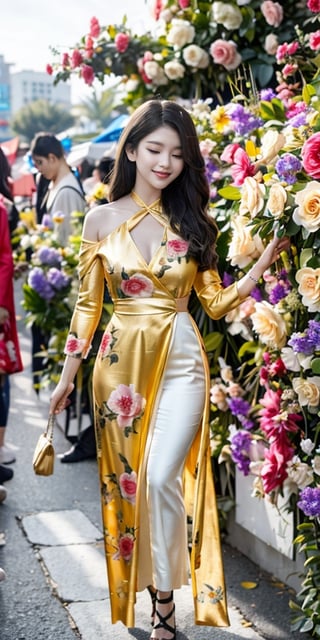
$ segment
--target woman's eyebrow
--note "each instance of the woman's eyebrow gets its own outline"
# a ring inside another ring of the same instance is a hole
[[[152,144],[156,145],[160,147],[164,146],[164,143],[157,141],[150,139],[152,140],[146,140],[147,144]],[[182,149],[181,145],[177,145],[179,146],[174,147],[174,149]]]

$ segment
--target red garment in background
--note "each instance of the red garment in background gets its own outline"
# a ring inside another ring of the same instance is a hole
[[[15,310],[14,297],[13,278],[14,268],[8,221],[8,216],[6,208],[0,199],[0,306],[8,310],[10,317],[10,329],[11,333],[10,338],[14,344],[16,356],[16,372],[22,371],[23,367],[20,350],[17,331]]]

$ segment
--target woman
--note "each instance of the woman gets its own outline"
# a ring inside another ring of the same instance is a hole
[[[209,406],[209,372],[201,336],[187,309],[192,287],[210,317],[219,318],[247,297],[262,274],[276,258],[288,241],[275,238],[246,276],[226,289],[222,288],[216,268],[215,244],[217,229],[207,214],[209,191],[195,128],[189,114],[178,104],[168,101],[150,100],[136,110],[121,136],[110,186],[110,203],[96,207],[86,215],[79,266],[80,290],[66,346],[66,358],[60,381],[51,397],[50,412],[57,413],[64,408],[82,357],[86,357],[100,315],[105,279],[114,305],[114,312],[102,338],[93,373],[96,434],[100,475],[107,564],[113,623],[120,619],[129,627],[134,626],[134,605],[136,592],[148,587],[154,599],[152,639],[171,640],[176,638],[173,591],[188,582],[188,564],[186,510],[193,518],[191,565],[196,624],[228,626],[217,515],[210,459],[208,420]]]
[[[6,158],[1,150],[0,155],[0,280],[0,397],[0,484],[12,478],[13,470],[3,466],[15,462],[14,450],[5,444],[5,439],[10,403],[10,387],[9,374],[23,370],[17,334],[14,299],[13,280],[14,269],[10,236],[10,224],[9,215],[12,205],[10,174],[10,168]],[[10,347],[11,362],[4,362],[7,358],[7,350],[5,346],[5,341],[9,341]]]

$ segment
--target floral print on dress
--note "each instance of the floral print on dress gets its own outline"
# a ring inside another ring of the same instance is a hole
[[[167,242],[167,257],[169,262],[176,260],[180,263],[183,257],[188,261],[188,256],[189,242],[181,239],[174,239]]]
[[[119,289],[118,294],[120,298],[144,298],[151,297],[154,290],[154,286],[152,281],[147,277],[140,273],[136,273],[131,276],[128,275],[124,269],[122,269],[121,274],[122,281]]]
[[[115,419],[120,429],[123,430],[125,437],[128,437],[130,433],[137,433],[135,426],[136,421],[141,418],[144,412],[146,401],[140,393],[136,392],[134,384],[127,385],[119,384],[117,388],[111,392],[108,400],[101,406],[97,408],[98,423],[101,429],[105,426],[105,419],[111,420]]]
[[[212,586],[205,583],[203,584],[204,590],[200,591],[196,599],[201,603],[209,602],[211,604],[216,604],[222,601],[224,597],[224,589],[220,586],[216,587],[212,587]]]
[[[116,341],[117,343],[117,339],[115,336],[116,329],[112,327],[108,330],[110,331],[105,331],[101,340],[99,351],[99,356],[103,359],[109,359],[110,365],[114,363],[118,362],[119,359],[117,354],[113,351]]]
[[[124,465],[124,471],[117,477],[116,473],[109,474],[105,474],[102,485],[102,496],[104,504],[109,504],[114,499],[120,497],[134,506],[136,500],[137,484],[137,473],[132,469],[127,460],[120,452],[119,457]]]
[[[119,535],[118,542],[118,547],[116,553],[112,557],[113,561],[114,560],[124,559],[126,562],[130,562],[132,557],[134,546],[135,540],[134,529],[127,527],[125,533]]]
[[[83,358],[83,353],[87,346],[87,342],[86,339],[79,339],[76,333],[70,333],[67,338],[65,349],[64,351],[65,355],[71,356],[75,358]]]

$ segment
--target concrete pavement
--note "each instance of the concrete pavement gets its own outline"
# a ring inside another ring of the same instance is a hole
[[[25,366],[25,371],[12,377],[12,393],[9,425],[7,431],[7,441],[16,447],[17,460],[12,467],[15,472],[14,478],[6,484],[8,495],[6,501],[0,505],[0,530],[5,533],[6,544],[0,548],[0,564],[7,572],[7,579],[0,584],[0,640],[71,640],[77,638],[84,640],[148,640],[150,635],[150,599],[147,593],[138,594],[136,609],[136,627],[128,630],[121,624],[111,625],[108,593],[103,544],[96,462],[92,460],[74,464],[62,464],[57,458],[53,476],[47,478],[35,476],[31,464],[34,447],[38,437],[45,425],[48,405],[46,394],[37,396],[32,388],[30,365],[30,333],[20,321],[20,338]],[[307,634],[293,634],[290,630],[290,613],[288,602],[293,595],[289,588],[261,570],[236,550],[223,544],[231,626],[227,629],[194,626],[191,586],[185,587],[175,594],[178,627],[177,640],[283,640],[308,638]],[[70,446],[61,430],[57,428],[54,440],[56,452],[63,452]],[[256,583],[256,588],[249,590],[240,585],[244,581]]]

